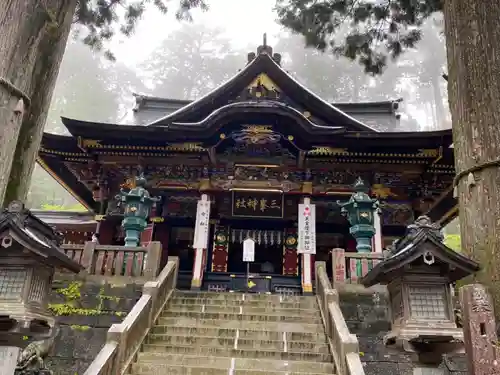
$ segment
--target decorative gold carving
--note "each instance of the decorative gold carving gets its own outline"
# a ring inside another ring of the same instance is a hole
[[[78,140],[78,144],[83,148],[100,148],[104,146],[100,143],[101,141],[102,140],[86,139],[79,137]]]
[[[397,194],[393,193],[389,187],[385,187],[384,185],[380,184],[373,184],[371,190],[372,193],[378,198],[385,199],[389,197],[397,197]]]
[[[348,151],[347,148],[336,148],[320,146],[313,146],[313,149],[309,151],[308,152],[309,155],[348,155]]]
[[[248,89],[253,89],[258,87],[261,86],[265,88],[270,91],[280,91],[280,88],[269,78],[267,74],[263,73],[261,73],[248,85]]]
[[[210,179],[206,178],[208,179],[204,179],[200,180],[199,189],[201,191],[210,190],[212,188]]]
[[[152,219],[151,217],[151,222],[156,223],[161,223],[165,221],[166,220],[162,217],[153,217]]]
[[[232,133],[232,137],[237,143],[256,144],[275,143],[279,141],[282,135],[274,132],[271,125],[243,125],[242,130],[238,132]]]
[[[130,177],[132,178],[127,178],[125,182],[119,186],[122,188],[129,189],[132,189],[136,187],[136,183],[135,177]]]
[[[273,125],[243,125],[242,130],[248,133],[257,134],[262,134],[273,133],[272,126]]]
[[[417,157],[423,157],[434,158],[439,156],[439,149],[419,149],[419,153],[416,154]]]
[[[312,194],[313,192],[313,187],[312,182],[304,182],[302,186],[302,192],[305,194]]]
[[[200,146],[200,143],[173,143],[175,144],[170,144],[165,147],[166,152],[167,151],[205,151],[206,149]]]

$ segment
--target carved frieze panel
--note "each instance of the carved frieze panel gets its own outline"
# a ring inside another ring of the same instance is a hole
[[[382,215],[382,225],[395,225],[408,226],[414,222],[414,214],[411,203],[387,202],[381,202],[380,207]]]
[[[230,147],[226,148],[222,153],[222,157],[227,160],[229,158],[235,158],[243,156],[247,158],[253,158],[257,159],[260,158],[264,159],[275,158],[280,158],[284,157],[288,159],[294,160],[296,159],[295,155],[291,153],[288,149],[283,147],[280,143],[255,144],[241,143],[235,143]]]

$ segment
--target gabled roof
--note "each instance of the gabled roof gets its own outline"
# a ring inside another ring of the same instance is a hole
[[[21,202],[15,201],[9,204],[8,208],[3,211],[0,215],[0,237],[5,239],[5,236],[10,235],[27,249],[32,252],[35,257],[41,258],[43,262],[72,271],[76,273],[81,271],[83,267],[68,257],[60,250],[61,236],[57,233],[49,226],[32,214],[29,210],[25,209]],[[5,245],[3,239],[2,244],[4,248],[10,245]]]
[[[434,258],[432,265],[435,260],[450,265],[449,281],[453,282],[480,270],[479,264],[446,246],[443,242],[444,238],[438,226],[432,223],[430,219],[426,216],[420,216],[415,223],[408,226],[405,236],[395,242],[391,251],[391,255],[371,270],[366,276],[361,279],[361,283],[366,287],[372,286],[379,283],[385,284],[391,281],[394,277],[394,272],[403,269],[407,265],[414,262],[423,257],[429,258],[431,254]]]
[[[323,119],[331,126],[345,127],[349,130],[371,131],[376,132],[374,128],[362,123],[324,100],[300,84],[274,61],[268,53],[261,53],[236,75],[223,84],[199,99],[186,105],[172,113],[149,124],[149,126],[168,126],[173,123],[188,123],[200,120],[194,116],[207,117],[215,110],[226,105],[232,101],[256,79],[258,75],[264,73],[290,98],[295,102],[302,104],[313,114]]]

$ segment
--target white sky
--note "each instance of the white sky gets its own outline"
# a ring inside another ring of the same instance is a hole
[[[201,23],[224,28],[236,47],[243,47],[249,44],[257,46],[261,44],[263,33],[267,33],[268,44],[273,45],[275,41],[274,37],[280,30],[280,26],[275,23],[276,16],[273,10],[274,0],[210,0],[210,11],[204,13],[197,11],[193,12],[193,23]],[[118,59],[131,66],[141,61],[160,41],[180,24],[174,17],[176,0],[172,0],[172,11],[165,15],[161,14],[153,9],[149,10],[141,21],[135,34],[130,38],[116,38],[112,48]]]

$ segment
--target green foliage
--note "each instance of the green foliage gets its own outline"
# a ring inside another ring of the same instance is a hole
[[[183,24],[178,30],[174,31],[161,41],[159,45],[142,63],[140,67],[145,73],[145,77],[154,85],[153,94],[162,97],[178,99],[196,99],[212,90],[237,73],[240,68],[245,65],[246,55],[249,51],[235,51],[229,38],[224,37],[224,29],[202,25]]]
[[[87,211],[85,207],[79,203],[67,206],[49,204],[47,203],[43,203],[41,207],[42,210],[53,211],[73,211],[71,212],[80,211]]]
[[[454,250],[458,252],[461,252],[461,238],[459,234],[445,234],[445,238],[444,243],[449,247]]]
[[[330,50],[335,54],[344,56],[352,60],[356,60],[364,66],[366,72],[374,75],[381,74],[388,61],[388,55],[393,59],[398,58],[404,51],[414,47],[422,37],[421,28],[424,21],[435,12],[442,11],[443,7],[443,0],[388,0],[382,1],[358,0],[278,0],[276,6],[279,22],[286,28],[303,35],[307,46],[323,51]]]
[[[168,9],[168,0],[78,0],[77,7],[74,18],[74,22],[83,26],[87,29],[87,34],[82,38],[84,43],[99,51],[104,49],[104,43],[111,40],[118,28],[120,33],[126,36],[130,36],[135,30],[137,23],[143,15],[148,5],[152,5],[162,13],[166,13]],[[195,8],[203,10],[207,10],[208,6],[204,0],[179,0],[179,4],[176,13],[177,20],[191,20],[190,11]],[[115,59],[111,51],[105,49],[105,56],[111,60]]]
[[[78,331],[82,331],[83,332],[88,330],[92,327],[85,325],[70,325],[71,329]]]
[[[100,290],[97,296],[98,301],[98,305],[95,309],[83,308],[79,306],[79,301],[81,297],[81,290],[82,282],[72,282],[65,288],[60,288],[55,291],[65,297],[65,303],[51,304],[48,306],[54,315],[59,316],[79,315],[88,316],[95,316],[105,314],[108,312],[103,311],[103,304],[105,300],[111,300],[119,303],[120,298],[115,296],[108,296],[104,294],[104,286],[100,288]],[[123,317],[125,314],[124,312],[117,311],[111,313],[119,317]],[[81,328],[85,326],[73,326]]]

